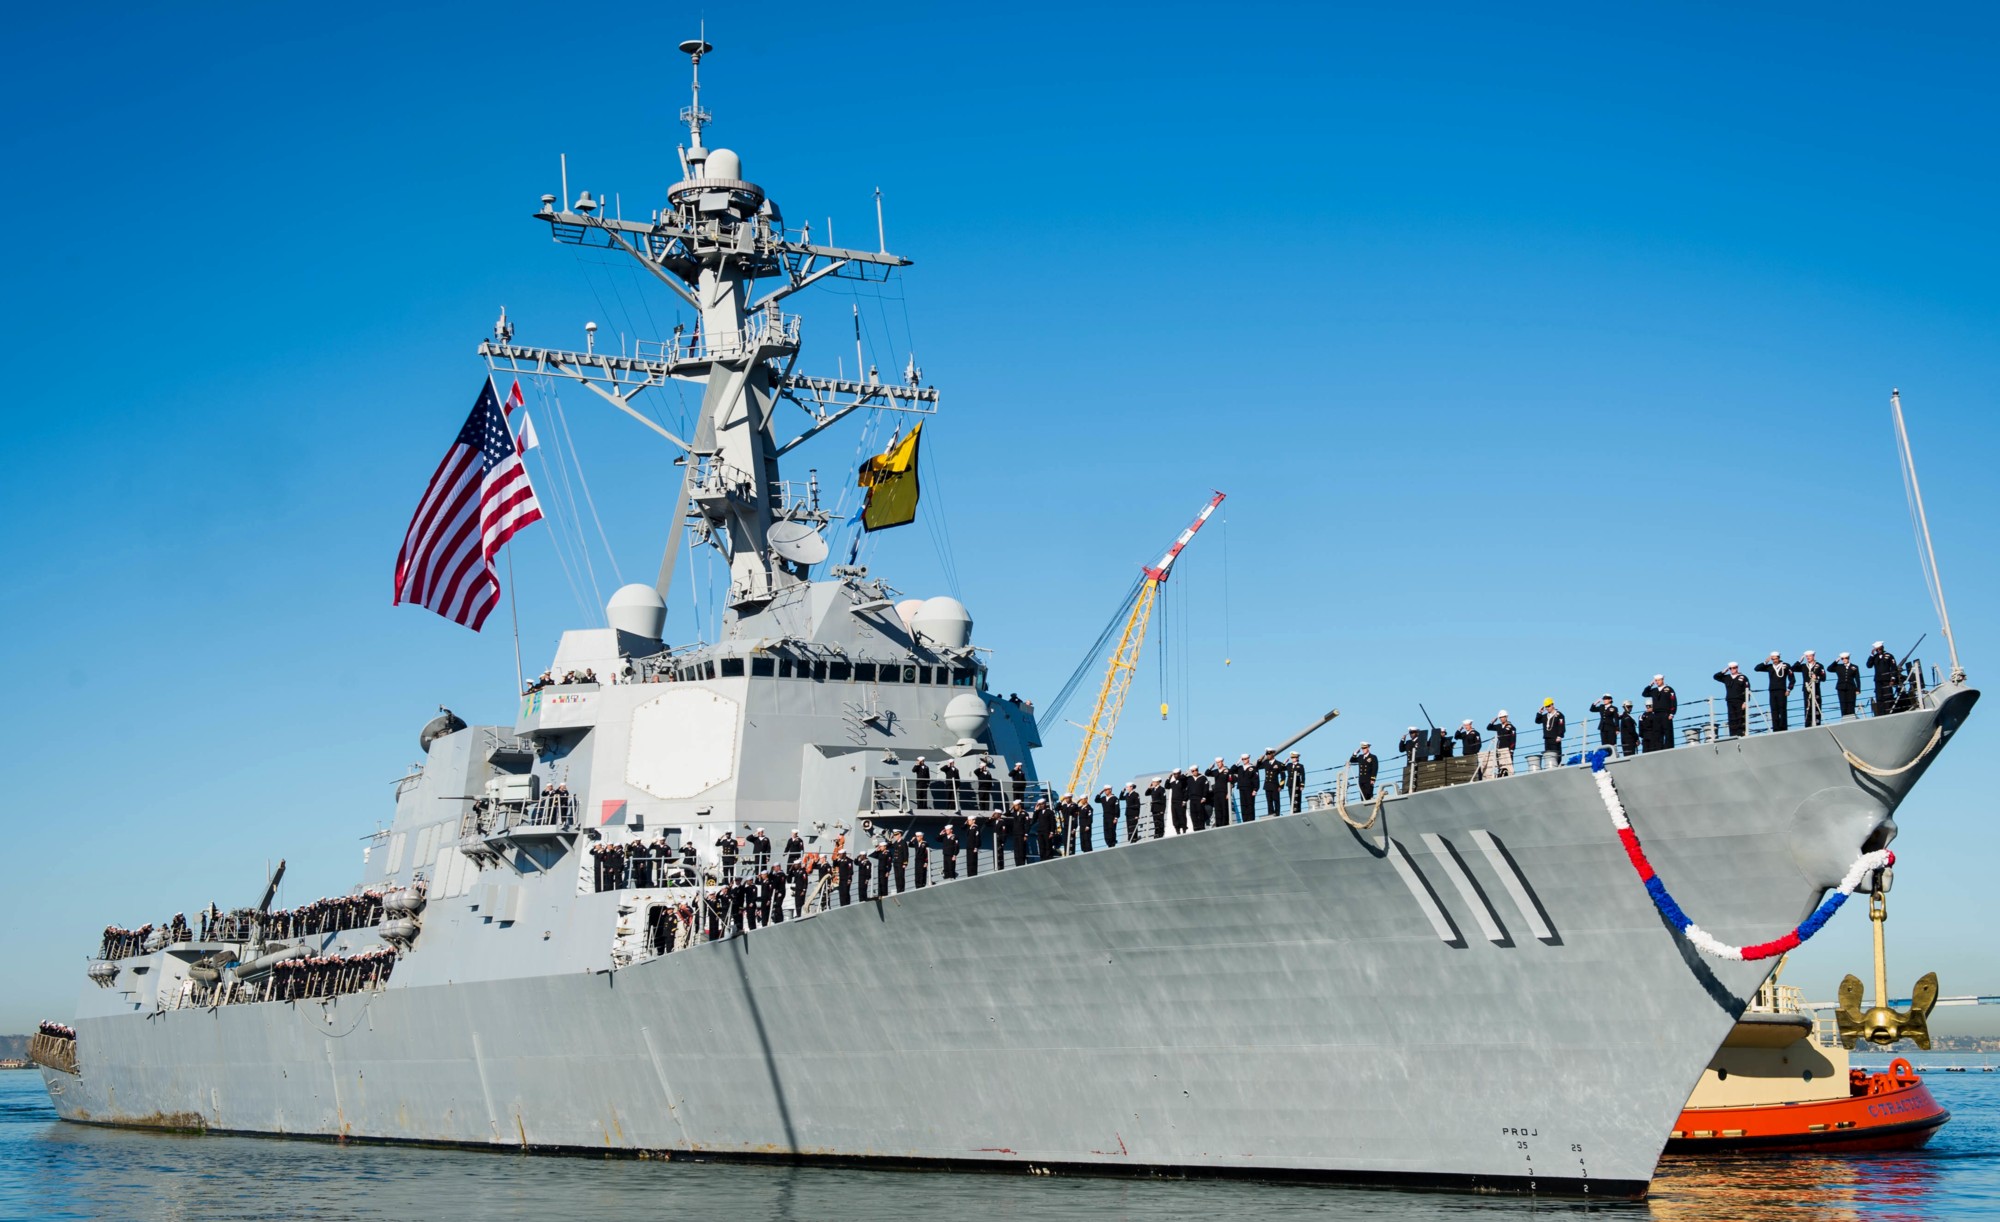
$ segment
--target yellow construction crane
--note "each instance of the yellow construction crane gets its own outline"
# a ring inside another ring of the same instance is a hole
[[[1178,555],[1226,497],[1218,491],[1196,519],[1183,531],[1156,565],[1145,568],[1139,589],[1116,649],[1112,652],[1096,705],[1084,731],[1084,735],[1067,789],[1069,793],[1087,796],[1094,787],[1133,677],[1159,586],[1166,581]]]

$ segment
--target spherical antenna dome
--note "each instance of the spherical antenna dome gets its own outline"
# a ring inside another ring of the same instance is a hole
[[[607,620],[612,628],[649,640],[661,640],[666,616],[665,602],[653,586],[637,583],[621,586],[607,602]]]
[[[938,596],[924,601],[911,620],[912,627],[935,645],[948,648],[963,648],[970,640],[972,621],[967,610],[959,600],[946,596]]]
[[[985,701],[978,695],[968,692],[955,695],[947,705],[942,716],[943,723],[948,730],[959,738],[977,738],[983,734],[989,719],[989,712]]]
[[[440,709],[439,714],[427,722],[420,733],[420,750],[427,755],[435,740],[467,728],[467,723],[448,709]]]
[[[705,177],[738,180],[743,178],[741,160],[737,152],[724,148],[711,150],[708,157],[705,172]]]

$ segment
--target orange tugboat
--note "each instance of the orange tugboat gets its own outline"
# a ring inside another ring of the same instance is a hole
[[[1870,913],[1875,933],[1877,1006],[1861,1011],[1861,981],[1850,975],[1842,983],[1832,1031],[1800,1002],[1800,989],[1777,983],[1783,960],[1707,1066],[1667,1142],[1667,1152],[1757,1151],[1811,1153],[1913,1149],[1922,1146],[1949,1118],[1905,1058],[1897,1057],[1884,1072],[1850,1066],[1849,1052],[1859,1038],[1885,1046],[1907,1037],[1926,1050],[1930,1045],[1926,1019],[1937,998],[1936,974],[1927,974],[1915,987],[1909,1012],[1888,1008],[1883,947],[1884,904],[1879,891],[1871,896]]]

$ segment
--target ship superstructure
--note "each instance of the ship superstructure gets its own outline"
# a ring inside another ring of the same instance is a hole
[[[836,860],[883,846],[892,831],[934,850],[945,824],[1039,795],[1031,710],[991,691],[967,610],[953,598],[907,599],[862,568],[830,563],[818,490],[783,479],[790,450],[855,411],[932,412],[939,398],[911,364],[901,382],[798,374],[802,332],[783,302],[819,280],[903,267],[898,256],[817,245],[793,231],[733,151],[709,147],[697,90],[681,179],[648,222],[607,217],[588,193],[537,211],[559,240],[622,250],[699,313],[699,328],[617,355],[517,346],[505,319],[479,351],[497,372],[573,379],[642,420],[680,453],[659,581],[617,591],[602,626],[567,632],[510,725],[434,719],[354,897],[319,910],[276,914],[263,902],[104,946],[89,966],[73,1034],[43,1062],[62,1116],[97,1123],[507,1148],[1145,1174],[1239,1175],[1623,1196],[1642,1194],[1679,1107],[1768,968],[1708,957],[1660,914],[1629,864],[1590,768],[1569,765],[1361,800],[1338,787],[1291,814],[1017,865],[988,846],[982,872],[843,903]],[[1605,768],[1649,856],[1702,927],[1740,943],[1798,923],[1856,860],[1894,837],[1894,811],[1977,699],[1956,675],[1870,717],[1749,738],[1706,737]],[[683,522],[730,563],[719,639],[670,646],[664,613]],[[762,828],[778,845],[797,832],[807,893],[771,923],[745,917],[724,894],[765,864],[723,837]],[[704,387],[694,436],[681,438],[632,408],[634,396],[676,378]]]

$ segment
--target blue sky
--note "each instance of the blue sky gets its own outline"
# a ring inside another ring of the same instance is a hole
[[[1315,764],[1397,735],[1422,701],[1443,721],[1557,697],[1575,715],[1605,687],[1629,696],[1658,669],[1698,696],[1723,661],[1933,637],[1894,461],[1886,396],[1902,387],[1965,663],[1983,681],[2000,631],[1996,497],[1996,19],[1980,8],[1456,5],[981,9],[822,4],[708,12],[710,133],[798,220],[863,245],[881,187],[890,245],[918,263],[887,295],[827,293],[807,308],[808,364],[852,370],[852,308],[862,307],[870,359],[898,370],[911,349],[946,399],[927,437],[927,525],[877,537],[867,559],[906,592],[962,596],[1003,690],[1053,694],[1142,564],[1220,487],[1230,499],[1177,576],[1110,767],[1124,771],[1262,746],[1331,705],[1345,714],[1306,746]],[[15,16],[0,141],[14,213],[0,311],[12,347],[0,623],[16,796],[0,926],[20,932],[0,954],[0,1031],[68,1013],[96,928],[254,898],[267,859],[289,858],[288,903],[346,888],[436,705],[488,721],[510,715],[513,660],[504,613],[480,637],[387,600],[402,526],[483,372],[471,350],[504,303],[526,341],[573,347],[593,319],[602,345],[671,328],[674,305],[631,272],[552,244],[530,215],[567,153],[571,180],[642,216],[673,179],[686,70],[670,48],[704,15],[683,5],[563,17],[540,5],[313,10],[223,5]],[[1890,941],[1893,980],[1939,970],[1947,993],[2000,990],[1987,901],[1999,857],[1983,766],[2000,739],[1985,711],[1905,807]],[[657,565],[672,456],[579,392],[563,411],[610,541],[591,561],[599,592]],[[517,550],[522,641],[531,671],[597,601],[539,528]],[[1867,963],[1866,922],[1850,913],[1795,959],[1789,977],[1821,995]],[[846,430],[801,455],[832,486],[848,479],[859,438]],[[670,636],[693,633],[701,605],[685,583],[671,602]],[[1041,766],[1064,771],[1075,739],[1054,737]]]

